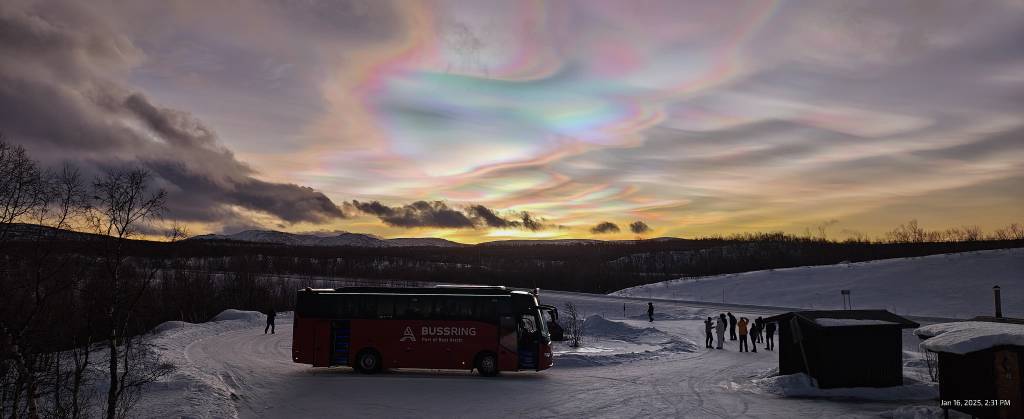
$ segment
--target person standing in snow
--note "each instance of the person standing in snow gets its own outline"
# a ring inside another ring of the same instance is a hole
[[[729,324],[730,340],[737,340],[736,328],[737,324],[737,318],[730,312],[727,313]]]
[[[741,317],[738,322],[739,332],[739,352],[749,352],[749,348],[747,340],[748,336],[748,331],[747,327],[749,322],[747,318]]]
[[[757,341],[762,325],[756,319],[750,324],[752,324],[749,335],[750,341],[750,352],[757,353]]]
[[[776,322],[768,322],[765,326],[765,339],[766,345],[765,350],[774,350],[774,335],[776,327]]]
[[[725,333],[727,321],[725,314],[720,314],[719,319],[716,324],[716,333],[718,341],[717,349],[723,349],[723,344],[725,337]]]
[[[754,321],[757,326],[756,330],[757,330],[755,337],[756,337],[756,343],[763,343],[764,341],[763,332],[765,327],[765,323],[762,317],[760,316]]]
[[[653,322],[654,307],[652,302],[649,302],[648,309],[649,321],[652,322]]]
[[[706,348],[713,348],[714,339],[712,334],[714,327],[714,323],[711,317],[709,317],[704,321],[705,326],[706,342]]]
[[[275,331],[275,325],[276,311],[271,307],[266,313],[267,318],[266,322],[265,333],[269,330],[272,335]]]

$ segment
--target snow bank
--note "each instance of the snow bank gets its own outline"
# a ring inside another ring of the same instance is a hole
[[[181,321],[167,321],[155,326],[151,333],[157,334],[192,325],[192,323],[185,322]]]
[[[214,317],[211,321],[225,321],[236,320],[257,321],[265,319],[265,314],[255,311],[247,311],[232,309],[226,309]]]
[[[1017,248],[948,254],[821,266],[767,270],[700,278],[680,279],[625,289],[611,294],[619,296],[715,302],[744,304],[812,309],[843,309],[840,291],[849,288],[855,308],[886,309],[897,314],[957,318],[972,318],[979,315],[989,315],[992,311],[992,286],[1001,285],[1004,311],[1007,316],[1024,317],[1024,248]]]
[[[214,368],[200,361],[205,359],[192,352],[195,343],[211,338],[249,329],[254,336],[263,336],[263,323],[266,315],[258,312],[229,309],[221,312],[210,321],[203,323],[190,323],[178,321],[165,322],[154,328],[152,335],[146,338],[161,361],[175,365],[175,372],[147,386],[137,409],[132,414],[141,417],[235,418],[239,416],[237,401],[248,397],[239,388],[239,381],[229,375],[216,373]],[[278,313],[279,319],[291,313]]]
[[[907,400],[930,400],[938,398],[938,386],[934,383],[927,383],[913,382],[907,385],[890,387],[876,388],[861,387],[855,388],[818,389],[812,377],[802,373],[788,375],[783,375],[753,380],[754,384],[766,392],[786,397],[842,398],[865,400],[892,401]]]
[[[1024,346],[1024,325],[1020,324],[976,321],[966,321],[964,322],[942,323],[926,326],[915,330],[915,335],[927,339],[922,343],[922,347],[930,351],[963,354],[983,350],[1002,345],[1009,345]]]
[[[574,348],[558,342],[553,349],[556,366],[564,367],[595,366],[617,364],[644,358],[655,357],[662,353],[675,352],[693,352],[697,345],[653,327],[637,327],[621,322],[608,320],[599,315],[591,315],[584,322],[584,342],[580,347]]]
[[[584,322],[584,332],[586,336],[610,339],[614,339],[637,343],[654,344],[663,344],[672,342],[675,339],[667,333],[652,327],[642,328],[635,327],[621,322],[608,320],[599,315],[591,315]]]

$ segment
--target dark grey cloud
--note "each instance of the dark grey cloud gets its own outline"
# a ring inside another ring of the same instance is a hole
[[[591,233],[597,234],[616,233],[621,231],[618,225],[611,222],[606,221],[600,223],[596,225],[590,229]]]
[[[521,218],[520,223],[523,229],[534,231],[538,231],[543,230],[549,227],[548,225],[544,224],[542,220],[534,218],[530,213],[526,212],[521,212]]]
[[[520,229],[532,231],[539,231],[556,226],[543,223],[545,221],[525,211],[517,213],[515,218],[511,218],[500,215],[494,210],[482,205],[472,205],[463,210],[453,208],[441,201],[419,201],[400,206],[389,206],[376,201],[365,202],[354,200],[346,203],[346,207],[368,214],[376,216],[387,225],[406,228],[426,227],[455,228],[459,229],[466,228],[474,229],[479,228]]]
[[[485,226],[496,228],[515,228],[519,227],[517,222],[503,218],[490,209],[482,205],[472,205],[467,210],[471,217],[482,222]]]
[[[643,234],[648,232],[652,229],[643,221],[638,220],[632,223],[631,223],[629,227],[632,232],[636,234]]]
[[[106,78],[107,74],[131,68],[141,55],[130,41],[116,32],[101,15],[76,4],[56,2],[24,5],[0,4],[0,54],[5,57],[0,64],[0,128],[9,134],[9,140],[26,146],[34,156],[45,162],[76,161],[88,171],[119,164],[129,164],[149,168],[157,177],[156,182],[170,191],[168,216],[186,221],[226,222],[240,217],[235,207],[272,215],[286,222],[321,222],[344,217],[342,210],[323,194],[308,187],[287,183],[274,183],[258,179],[256,171],[238,159],[220,143],[214,130],[187,112],[156,105],[144,94]]]
[[[367,202],[354,201],[350,204],[361,212],[376,216],[387,225],[406,228],[425,227],[454,228],[476,228],[474,222],[465,214],[449,207],[444,202],[438,201],[429,202],[425,201],[418,201],[399,207],[393,207],[385,205],[377,201]]]

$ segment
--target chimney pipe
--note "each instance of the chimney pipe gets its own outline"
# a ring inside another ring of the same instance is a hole
[[[995,318],[1002,318],[1001,300],[1000,291],[1000,287],[997,285],[993,287],[994,294],[995,310]]]

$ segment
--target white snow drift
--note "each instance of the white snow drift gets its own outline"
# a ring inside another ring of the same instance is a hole
[[[564,342],[554,342],[555,365],[559,367],[568,367],[610,365],[669,353],[692,352],[696,350],[696,345],[682,337],[675,336],[653,327],[641,328],[621,322],[609,320],[599,315],[591,315],[584,322],[585,338],[579,347],[570,347]]]

